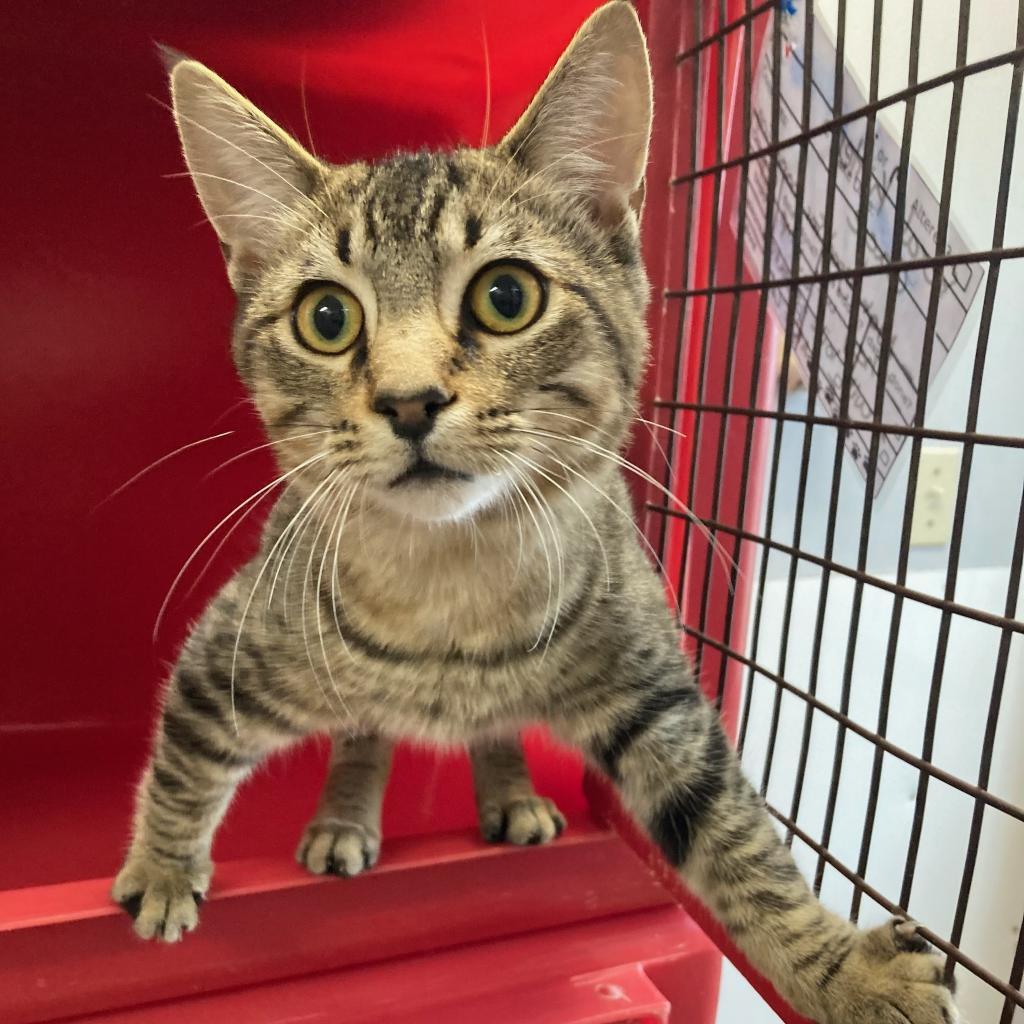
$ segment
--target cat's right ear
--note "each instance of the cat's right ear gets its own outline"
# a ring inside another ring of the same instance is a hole
[[[238,290],[285,228],[309,219],[315,208],[308,197],[324,170],[302,146],[217,75],[198,62],[160,46],[161,56],[169,73],[173,111],[189,171],[203,207],[222,244],[232,285]]]
[[[615,227],[630,210],[639,217],[644,193],[644,176],[652,123],[652,79],[644,34],[633,6],[625,0],[613,0],[597,9],[579,30],[522,117],[499,144],[496,151],[515,160],[533,174],[547,176],[567,202],[574,197],[584,203],[603,226]]]

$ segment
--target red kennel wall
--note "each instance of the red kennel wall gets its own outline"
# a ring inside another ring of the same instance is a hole
[[[536,736],[529,752],[539,788],[558,799],[572,825],[559,844],[527,851],[487,847],[478,839],[465,760],[402,751],[385,807],[386,850],[377,872],[346,884],[304,877],[290,857],[315,801],[325,750],[312,745],[272,765],[244,789],[217,843],[219,870],[202,929],[177,948],[138,944],[105,894],[121,853],[158,688],[191,619],[256,542],[257,522],[236,530],[198,580],[189,574],[152,638],[154,619],[179,568],[213,523],[269,478],[271,460],[261,451],[209,475],[221,462],[263,440],[230,367],[227,342],[233,305],[216,246],[182,170],[154,41],[166,42],[210,64],[274,117],[333,161],[379,157],[394,149],[481,141],[490,78],[490,141],[513,122],[594,2],[589,0],[494,2],[163,4],[141,0],[123,5],[8,5],[0,19],[6,86],[0,93],[6,160],[2,265],[5,585],[0,592],[4,636],[0,698],[0,1019],[13,1024],[62,1019],[161,1021],[187,1005],[191,1020],[277,1021],[312,1007],[329,1019],[429,1021],[447,1019],[605,1024],[630,1020],[709,1024],[715,1018],[719,952],[675,900],[687,900],[577,758]],[[640,3],[651,41],[659,101],[644,231],[652,282],[654,357],[643,414],[689,434],[686,415],[659,416],[656,400],[694,394],[700,351],[712,353],[704,379],[737,389],[762,388],[749,345],[727,352],[725,312],[691,302],[684,316],[662,294],[668,281],[705,281],[712,258],[732,261],[727,230],[712,255],[706,230],[724,199],[708,183],[672,192],[666,184],[676,168],[730,144],[707,127],[729,122],[735,99],[677,74],[675,58],[697,31],[688,3]],[[715,519],[740,525],[757,511],[758,495],[737,493],[742,463],[758,460],[758,443],[729,438],[721,459],[715,429],[705,426],[695,447],[671,434],[660,440],[673,468],[641,430],[633,457],[678,495],[714,505]],[[708,636],[739,637],[745,625],[745,592],[711,569],[700,537],[685,541],[680,523],[650,516],[643,524],[656,547],[664,543],[669,590]],[[704,650],[701,676],[734,727],[739,681]],[[117,494],[120,484],[167,452],[211,436],[159,465]],[[744,301],[740,313],[752,339],[758,312]],[[735,36],[713,59],[737,60]],[[638,503],[661,501],[641,484]],[[729,948],[690,900],[689,908]]]

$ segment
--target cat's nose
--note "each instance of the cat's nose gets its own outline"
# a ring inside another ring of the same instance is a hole
[[[399,437],[415,441],[420,440],[430,432],[434,425],[439,411],[454,402],[456,396],[436,388],[430,388],[415,394],[409,395],[393,393],[380,393],[375,396],[372,407],[373,411],[387,418],[393,432]]]

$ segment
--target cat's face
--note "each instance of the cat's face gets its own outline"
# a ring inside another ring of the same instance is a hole
[[[523,118],[499,147],[401,156],[376,165],[329,166],[314,159],[208,70],[190,60],[172,63],[172,83],[179,129],[200,197],[223,243],[240,304],[233,347],[239,371],[268,428],[280,465],[313,501],[355,493],[354,483],[378,506],[424,520],[460,519],[516,495],[528,504],[532,490],[564,486],[621,444],[644,361],[646,286],[638,249],[636,216],[650,120],[649,78],[641,33],[629,5],[616,2],[600,10],[581,31]]]
[[[321,210],[306,207],[315,224],[290,231],[277,256],[254,275],[235,338],[238,366],[273,437],[311,435],[275,447],[280,460],[289,469],[322,450],[334,452],[321,468],[338,467],[385,505],[421,518],[440,519],[462,516],[533,479],[535,463],[551,470],[543,445],[566,449],[553,434],[586,435],[588,424],[617,440],[641,365],[644,293],[634,233],[624,229],[612,238],[561,215],[558,197],[531,200],[531,193],[548,191],[543,182],[529,182],[527,173],[495,155],[467,151],[446,155],[402,157],[380,166],[335,171],[311,198]],[[594,453],[575,447],[560,453],[571,465]]]

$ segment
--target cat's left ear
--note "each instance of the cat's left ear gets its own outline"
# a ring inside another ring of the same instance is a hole
[[[652,88],[650,66],[643,32],[631,3],[615,0],[598,9],[581,27],[524,114],[498,146],[498,150],[577,196],[591,207],[597,220],[610,227],[619,224],[629,208],[639,215],[643,199],[643,182],[652,122]]]
[[[169,72],[174,114],[188,168],[204,209],[223,246],[231,283],[237,290],[275,242],[285,228],[306,219],[315,208],[308,198],[324,169],[302,146],[217,75],[198,62],[161,47],[161,54]]]

